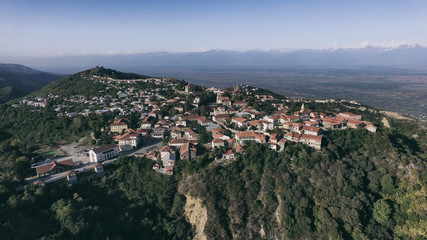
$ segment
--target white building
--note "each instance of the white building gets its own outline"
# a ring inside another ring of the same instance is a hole
[[[90,150],[89,152],[90,162],[100,162],[116,157],[118,154],[118,148],[116,144],[110,144],[105,146]]]
[[[240,117],[236,118],[234,118],[232,119],[232,123],[235,123],[239,128],[246,127],[247,127],[248,123],[248,120],[244,118]]]
[[[140,144],[141,140],[140,134],[136,133],[126,133],[118,138],[119,148],[120,151],[125,151],[130,150],[135,148]]]
[[[127,129],[128,127],[127,123],[123,122],[114,122],[114,123],[110,125],[110,131],[113,132],[118,133],[122,133],[122,131]]]

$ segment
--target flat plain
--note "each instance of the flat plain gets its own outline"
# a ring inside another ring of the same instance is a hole
[[[342,67],[338,68],[324,67],[286,67],[230,66],[217,67],[154,67],[138,69],[138,71],[148,75],[173,77],[204,86],[211,86],[224,88],[233,86],[237,84],[246,84],[266,88],[290,98],[305,98],[310,99],[327,98],[355,100],[377,108],[396,112],[414,118],[425,121],[427,120],[427,69],[417,69],[382,67],[354,67],[348,68]]]

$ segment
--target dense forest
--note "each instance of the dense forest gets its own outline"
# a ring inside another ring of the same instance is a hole
[[[246,152],[229,166],[206,168],[184,179],[187,191],[206,202],[209,218],[205,233],[209,239],[391,239],[423,239],[427,238],[426,197],[426,186],[427,180],[425,156],[417,155],[423,153],[416,143],[408,141],[408,138],[391,130],[375,134],[362,130],[344,130],[326,134],[327,142],[324,150],[316,152],[305,146],[298,144],[287,146],[284,152],[278,153],[262,145],[254,144],[248,147]]]
[[[360,111],[363,117],[379,126],[377,133],[371,133],[364,129],[351,129],[325,132],[321,151],[316,151],[306,145],[288,142],[283,152],[272,151],[267,145],[253,144],[245,146],[246,151],[226,166],[214,164],[213,158],[220,153],[215,151],[201,153],[195,160],[178,160],[173,175],[163,175],[152,170],[153,161],[148,159],[122,156],[112,164],[105,167],[106,173],[99,177],[85,179],[74,185],[60,184],[49,184],[45,187],[31,186],[21,191],[17,189],[26,176],[32,175],[28,159],[38,157],[36,153],[41,146],[50,146],[75,140],[92,133],[104,143],[111,141],[111,137],[101,130],[113,120],[117,113],[61,118],[48,109],[33,111],[29,108],[16,109],[6,105],[0,105],[0,207],[0,239],[192,239],[199,232],[208,239],[427,239],[427,127],[422,123],[410,120],[400,120],[387,117],[390,127],[385,127],[380,123],[383,116],[376,111]],[[74,80],[82,87],[87,79],[73,75],[47,87],[68,94],[75,94],[63,86],[72,86]],[[318,111],[340,110],[344,106],[337,104],[307,104],[306,107]],[[194,122],[189,125],[197,132],[201,143],[208,143],[212,138],[204,128]],[[207,214],[205,225],[193,227],[188,216],[197,212]],[[209,102],[215,97],[206,91],[201,91],[202,101]],[[188,202],[195,198],[204,206],[198,210]],[[139,116],[130,114],[128,118],[135,127]],[[258,109],[270,111],[268,104],[259,104]],[[292,103],[289,108],[298,109],[300,105]],[[206,115],[206,110],[198,109],[200,115]],[[166,113],[174,110],[170,107],[162,110]],[[95,85],[90,91],[98,91]]]

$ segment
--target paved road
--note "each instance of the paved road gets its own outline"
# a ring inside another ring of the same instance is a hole
[[[76,151],[75,151],[73,155],[57,158],[53,160],[58,161],[65,159],[73,159],[75,166],[79,166],[79,164],[84,165],[73,169],[76,173],[84,172],[93,170],[96,163],[89,163],[89,157],[86,157]],[[160,148],[162,147],[162,141],[154,139],[148,138],[144,141],[144,144],[140,149],[128,151],[124,153],[125,155],[132,156],[136,153],[146,153],[155,147]],[[39,178],[35,177],[27,178],[28,185],[32,185],[34,181],[41,180],[45,181],[45,183],[50,183],[67,177],[66,176],[68,171],[67,171]],[[103,164],[109,164],[118,159],[114,158],[103,162]]]
[[[128,154],[128,156],[132,156],[136,154],[142,154],[146,153],[151,150],[151,149],[155,147],[160,149],[162,146],[162,141],[152,141],[145,146],[137,150],[132,152],[133,153]]]

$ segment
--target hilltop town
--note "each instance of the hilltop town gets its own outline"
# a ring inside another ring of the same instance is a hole
[[[226,164],[245,151],[245,146],[251,142],[266,144],[275,151],[283,151],[289,142],[306,144],[316,150],[322,150],[322,134],[328,131],[334,131],[350,128],[363,128],[371,132],[376,132],[377,127],[370,122],[363,119],[362,115],[349,112],[315,111],[305,107],[309,104],[333,104],[346,105],[349,110],[361,104],[355,101],[326,99],[311,100],[286,98],[256,87],[241,85],[228,89],[207,88],[168,78],[161,78],[121,79],[99,74],[81,74],[80,78],[105,87],[91,95],[80,95],[62,96],[52,91],[46,96],[38,96],[33,99],[25,99],[11,106],[24,110],[39,111],[45,107],[57,112],[57,118],[73,118],[77,116],[101,115],[112,112],[116,118],[101,130],[111,137],[111,144],[100,146],[99,139],[95,139],[95,146],[89,147],[85,153],[88,164],[101,163],[114,158],[124,153],[144,156],[153,160],[153,169],[163,174],[173,174],[176,161],[192,160],[205,153],[210,153],[216,164]],[[59,161],[36,167],[38,177],[72,169],[72,165],[58,170],[62,166]],[[154,141],[163,142],[161,148],[159,145],[136,152],[144,143]],[[139,118],[132,122],[126,117],[131,113]],[[99,164],[93,168],[100,168]]]
[[[317,239],[327,236],[332,239],[346,238],[352,235],[375,239],[392,238],[388,229],[401,228],[396,236],[410,235],[424,219],[422,204],[408,205],[407,202],[424,203],[426,133],[425,128],[414,121],[394,119],[383,115],[379,110],[355,101],[340,99],[291,99],[259,87],[240,85],[224,89],[198,86],[187,82],[166,77],[156,78],[98,67],[65,77],[24,98],[1,105],[0,137],[2,202],[13,218],[11,225],[24,229],[55,229],[42,231],[36,236],[88,238],[99,234],[91,234],[93,230],[100,232],[99,236],[122,236],[129,239],[142,229],[141,238],[187,239],[202,233],[209,239],[285,239],[300,238]],[[82,229],[70,236],[69,230],[57,235],[63,229],[73,229],[77,225]],[[113,226],[114,232],[100,230],[94,226]],[[391,214],[391,209],[403,209],[398,215]],[[381,228],[390,221],[397,221],[389,228]],[[6,190],[14,193],[9,197],[4,195]],[[150,235],[146,234],[154,229],[161,229]],[[390,209],[383,214],[382,209]],[[17,229],[8,235],[13,236]]]

